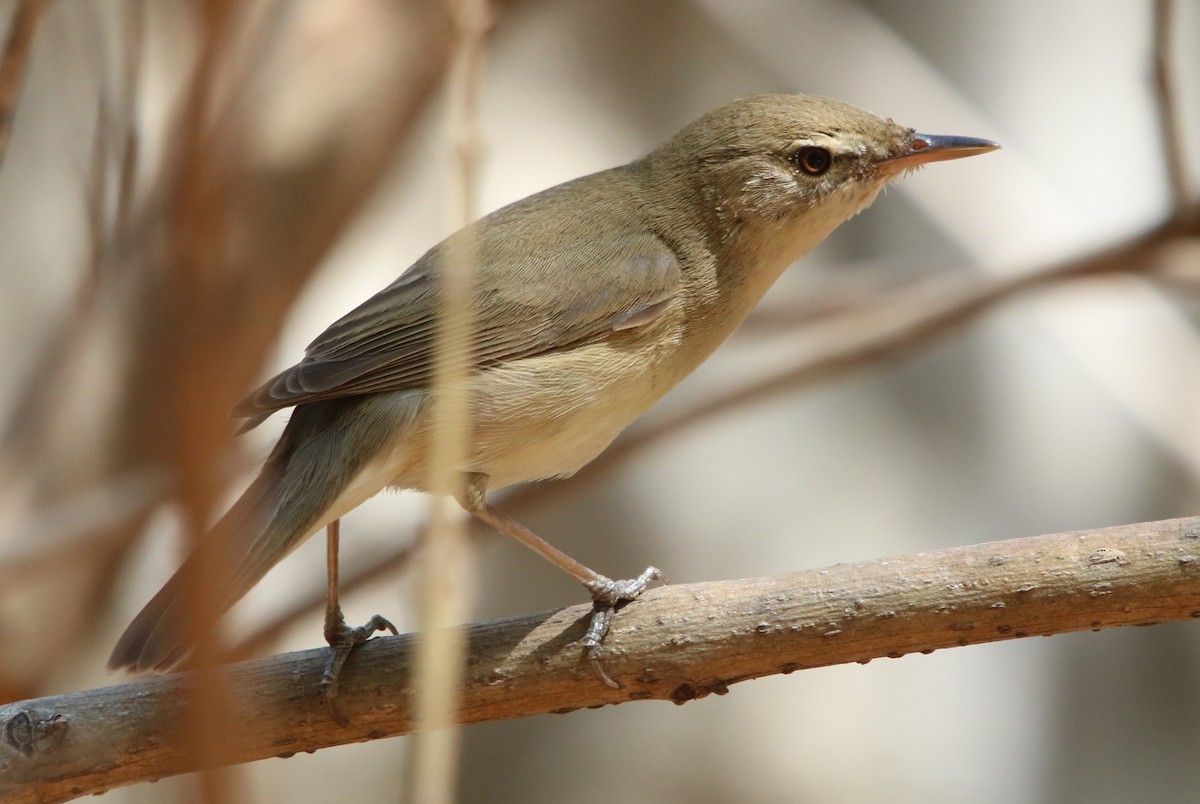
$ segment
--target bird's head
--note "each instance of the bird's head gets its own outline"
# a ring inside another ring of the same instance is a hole
[[[841,223],[869,205],[887,182],[903,173],[928,163],[985,153],[999,147],[989,141],[966,137],[925,135],[845,103],[818,97],[794,95],[759,95],[733,101],[697,119],[646,158],[654,170],[664,170],[688,185],[688,194],[712,234],[722,243],[737,237],[747,230],[791,230],[792,260],[819,242]]]

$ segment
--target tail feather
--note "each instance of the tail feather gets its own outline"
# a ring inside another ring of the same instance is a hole
[[[167,669],[184,658],[204,631],[265,575],[267,571],[316,530],[335,501],[379,450],[402,437],[419,414],[423,395],[408,393],[331,400],[298,407],[256,480],[209,533],[198,548],[137,615],[119,639],[109,659],[109,668],[127,668],[137,671]],[[200,620],[193,590],[202,582],[212,598],[208,621]]]
[[[250,562],[248,548],[253,542],[270,540],[271,498],[277,497],[283,474],[277,462],[268,462],[252,485],[206,537],[198,548],[136,616],[119,639],[109,659],[109,668],[128,668],[135,671],[164,670],[179,662],[195,644],[201,632],[212,626],[212,621],[236,602],[275,562]],[[212,611],[209,623],[201,621],[193,590],[202,583],[211,590]]]

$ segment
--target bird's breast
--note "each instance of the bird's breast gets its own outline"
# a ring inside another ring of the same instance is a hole
[[[626,428],[678,381],[680,334],[670,315],[652,325],[615,334],[603,340],[555,352],[507,362],[481,371],[473,381],[471,470],[490,475],[492,489],[530,480],[571,475],[598,455]]]
[[[614,333],[604,339],[548,353],[502,362],[474,373],[471,383],[469,457],[460,469],[488,474],[492,490],[537,479],[570,476],[600,454],[618,435],[699,364],[729,334],[724,325],[697,320],[694,298],[684,298],[651,324]],[[420,490],[427,488],[428,417],[381,456],[381,471],[391,473],[391,485]]]

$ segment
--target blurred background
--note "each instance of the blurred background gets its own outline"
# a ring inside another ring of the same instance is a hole
[[[1003,151],[909,176],[782,277],[744,330],[614,445],[617,451],[568,482],[519,490],[509,505],[531,528],[591,567],[624,578],[653,562],[678,582],[763,575],[984,541],[1195,514],[1200,507],[1200,4],[1082,0],[785,2],[781,0],[515,0],[494,4],[479,93],[482,155],[478,214],[573,177],[635,159],[701,113],[741,94],[797,91],[836,97],[927,132],[978,136],[1000,141]],[[323,328],[383,286],[453,228],[453,147],[445,90],[454,39],[442,4],[383,0],[79,2],[3,3],[2,27],[36,20],[1,168],[0,424],[0,701],[117,683],[103,668],[116,635],[182,559],[187,512],[233,499],[279,434],[284,414],[235,442],[225,410],[266,375],[293,363]],[[461,801],[781,802],[1191,801],[1200,783],[1193,747],[1200,730],[1200,630],[1182,623],[1003,643],[765,678],[683,706],[649,702],[465,728],[458,786]],[[697,407],[837,349],[841,321],[871,325],[869,310],[916,304],[911,288],[964,288],[1037,272],[1145,237],[1116,273],[1054,283],[1004,301],[916,346],[697,416]],[[352,792],[358,802],[398,800],[409,741],[401,737],[242,766],[232,778],[246,801],[330,801]],[[321,645],[320,609],[288,614],[324,587],[324,544],[314,538],[267,577],[228,619],[232,643],[284,616],[261,653]],[[583,602],[574,582],[500,536],[479,540],[476,621]],[[354,575],[412,542],[427,502],[407,493],[374,499],[342,523],[344,572]],[[352,624],[379,610],[405,631],[414,628],[412,578],[398,570],[352,586],[342,603]],[[193,780],[181,778],[109,792],[106,802],[192,800]],[[1156,14],[1166,13],[1170,98],[1164,106],[1155,73]]]

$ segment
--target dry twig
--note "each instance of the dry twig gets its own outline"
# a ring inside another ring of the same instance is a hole
[[[103,149],[108,168],[119,172],[115,211],[93,209],[94,235],[105,239],[92,249],[99,269],[88,273],[75,302],[59,323],[7,423],[0,455],[0,475],[18,476],[28,491],[13,507],[18,514],[8,527],[15,542],[40,520],[38,510],[61,505],[87,488],[109,488],[111,479],[142,471],[181,470],[193,520],[200,522],[229,449],[227,407],[250,385],[297,293],[371,198],[444,73],[450,48],[445,11],[435,4],[406,4],[382,11],[392,16],[395,39],[380,49],[379,73],[358,86],[360,102],[283,159],[265,160],[249,145],[251,133],[265,124],[250,87],[269,83],[269,75],[236,73],[238,45],[254,49],[263,60],[273,50],[253,35],[281,34],[249,28],[247,12],[236,4],[195,0],[207,25],[196,32],[202,56],[169,134],[162,168],[140,183],[146,188],[134,200],[128,195],[137,169],[136,138]],[[74,558],[93,574],[77,588],[109,589],[123,548],[139,530],[143,518],[137,518]],[[135,112],[131,74],[138,62],[133,52],[127,54],[124,96],[108,106],[114,118]],[[143,32],[136,16],[128,28],[130,51],[140,49]],[[99,364],[115,382],[98,390],[92,370]],[[125,120],[132,138],[136,122]],[[245,93],[221,91],[231,85]],[[75,599],[62,605],[78,610]]]
[[[0,163],[2,163],[11,135],[15,112],[33,41],[39,24],[49,4],[49,0],[21,0],[14,13],[0,63]]]
[[[1172,195],[1174,213],[1177,219],[1184,216],[1190,197],[1189,176],[1186,161],[1181,117],[1179,113],[1172,58],[1173,54],[1172,40],[1176,7],[1173,0],[1156,0],[1154,7],[1153,42],[1153,69],[1156,105],[1158,111],[1166,171],[1166,179]]]

